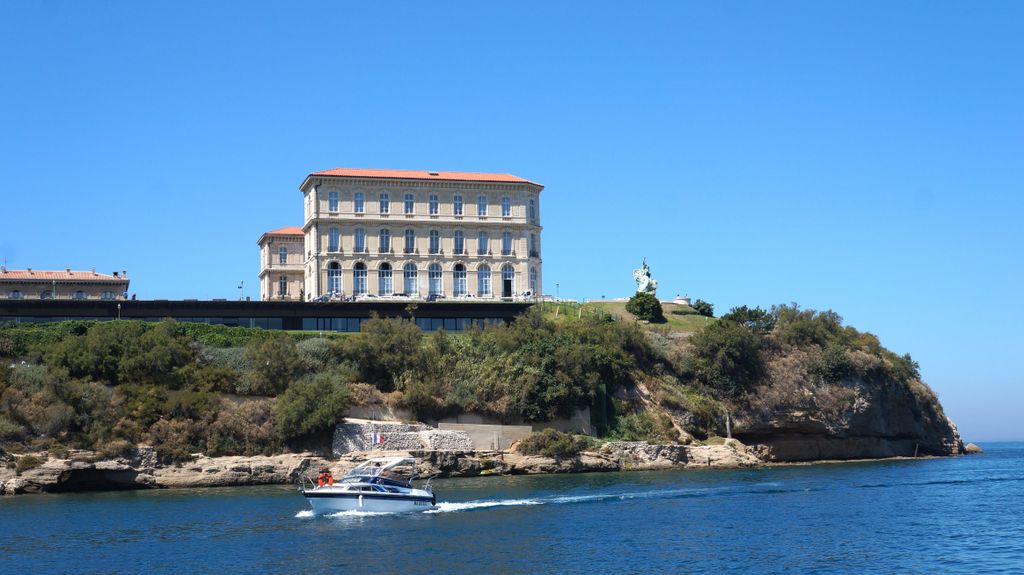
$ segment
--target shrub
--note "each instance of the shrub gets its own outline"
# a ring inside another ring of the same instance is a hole
[[[337,362],[328,338],[317,337],[299,341],[296,345],[297,350],[302,360],[306,370],[312,372],[326,369]]]
[[[690,315],[697,315],[697,311],[690,307],[682,307],[678,306],[670,310],[670,314],[683,316]]]
[[[632,296],[626,304],[625,309],[638,319],[655,323],[661,323],[665,321],[660,301],[653,294],[638,292]]]
[[[570,434],[547,428],[540,432],[534,433],[520,441],[517,447],[518,452],[528,455],[540,455],[557,459],[572,458],[576,457],[589,446],[590,442],[586,437]]]
[[[97,446],[96,450],[101,459],[107,460],[121,458],[128,458],[135,454],[136,446],[130,442],[123,439],[115,439]]]
[[[773,306],[771,312],[776,318],[775,337],[781,342],[796,346],[818,345],[824,346],[844,335],[842,324],[842,318],[836,313],[830,310],[822,312],[811,310],[801,310],[797,304]]]
[[[28,454],[30,455],[25,455],[18,458],[16,463],[15,470],[18,475],[22,473],[40,466],[47,460],[40,456]]]
[[[776,321],[774,316],[771,312],[764,310],[759,307],[749,308],[745,305],[732,308],[727,314],[723,315],[721,319],[735,322],[761,334],[766,334],[772,331]]]
[[[733,322],[720,319],[711,323],[689,339],[693,350],[695,375],[702,383],[725,397],[737,397],[757,384],[766,371],[760,352],[761,344],[759,337],[747,329]]]
[[[332,430],[341,421],[350,404],[350,393],[346,382],[335,374],[324,373],[306,377],[293,382],[277,400],[276,409],[276,426],[279,437],[284,440],[292,439]]]
[[[636,411],[616,416],[605,438],[626,441],[673,442],[677,439],[677,434],[672,426],[671,420],[665,414],[656,414],[646,411]]]
[[[285,390],[291,382],[303,373],[303,363],[296,348],[294,340],[283,334],[275,334],[264,338],[251,340],[246,346],[245,355],[251,366],[245,378],[243,388],[238,391],[256,395],[275,395]]]
[[[382,392],[389,392],[396,389],[396,379],[406,370],[421,370],[423,366],[423,357],[421,351],[423,340],[421,331],[415,323],[402,319],[384,319],[375,316],[361,325],[361,335],[347,337],[332,345],[338,356],[349,361],[357,367],[362,381],[376,385]]]
[[[692,306],[695,311],[700,315],[708,317],[714,317],[714,311],[713,304],[700,299],[699,299],[694,302]]]
[[[590,444],[586,437],[565,433],[548,428],[544,431],[532,434],[519,442],[518,451],[526,455],[542,455],[559,459],[579,456],[581,451],[587,448]]]
[[[273,400],[249,400],[236,405],[225,401],[216,421],[207,428],[206,441],[206,453],[211,456],[271,454],[281,446],[274,432]]]

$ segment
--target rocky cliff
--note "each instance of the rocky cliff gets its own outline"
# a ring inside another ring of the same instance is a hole
[[[810,386],[777,402],[746,402],[734,416],[732,433],[764,461],[798,461],[835,460],[924,455],[955,455],[964,453],[964,446],[956,427],[945,415],[933,392],[918,380],[904,384],[886,381],[851,380],[840,386]]]

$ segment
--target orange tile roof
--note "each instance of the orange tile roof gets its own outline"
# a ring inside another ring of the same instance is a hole
[[[509,174],[458,172],[436,172],[417,170],[390,170],[346,168],[336,168],[334,169],[310,173],[309,176],[324,176],[399,179],[491,182],[524,183],[540,186],[540,184]]]
[[[85,281],[114,282],[128,281],[128,277],[115,277],[111,275],[96,273],[91,271],[45,270],[29,270],[5,270],[0,273],[0,280],[41,280],[50,281],[54,280],[67,281]]]
[[[286,226],[275,230],[266,232],[265,235],[304,235],[303,231],[301,227],[290,226]]]

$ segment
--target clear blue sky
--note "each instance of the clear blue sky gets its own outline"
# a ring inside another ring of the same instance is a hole
[[[10,267],[127,269],[139,298],[237,297],[239,279],[257,296],[257,237],[265,230],[302,223],[300,183],[308,172],[337,166],[510,172],[542,183],[545,290],[580,299],[629,295],[632,270],[646,256],[665,296],[683,292],[715,303],[716,310],[794,301],[815,309],[831,308],[899,353],[910,352],[968,440],[1024,439],[1022,264],[1024,200],[1024,3],[917,2],[484,3],[168,3],[48,1],[0,3],[0,255]]]

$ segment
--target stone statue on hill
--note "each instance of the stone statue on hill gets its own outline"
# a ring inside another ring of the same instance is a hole
[[[633,271],[633,276],[637,284],[637,293],[648,293],[654,296],[658,285],[657,280],[656,280],[651,277],[649,266],[646,264],[646,260],[644,257],[642,267]]]

